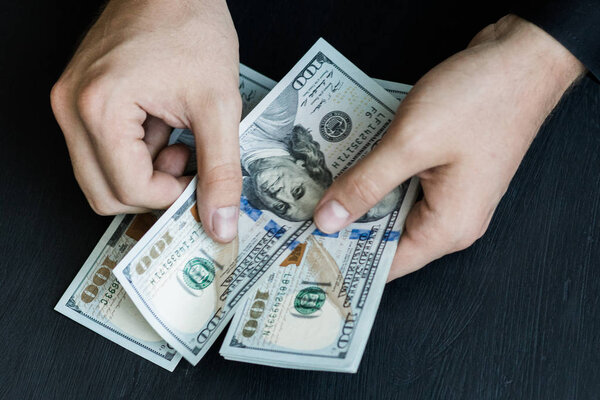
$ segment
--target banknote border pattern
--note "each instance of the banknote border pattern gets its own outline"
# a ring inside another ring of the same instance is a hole
[[[159,357],[168,361],[172,361],[178,353],[175,349],[171,349],[163,354],[130,337],[101,321],[95,318],[82,310],[76,305],[75,296],[80,290],[85,281],[81,281],[74,287],[72,292],[64,306],[81,316],[94,322],[118,336],[152,353]],[[135,216],[134,214],[123,214],[115,218],[120,218],[118,225],[107,241],[106,245],[114,247],[115,242],[114,237],[120,237],[130,224]],[[90,268],[83,275],[88,276],[91,271],[96,265],[98,261],[103,255],[102,251],[98,251],[94,259],[90,264]],[[56,308],[58,308],[61,302],[59,302]],[[167,345],[169,344],[165,341]]]

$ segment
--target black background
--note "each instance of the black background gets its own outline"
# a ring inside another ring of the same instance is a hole
[[[80,38],[99,11],[100,2],[70,0],[51,2],[24,0],[0,5],[0,221],[0,399],[49,398],[285,398],[588,399],[600,397],[599,239],[600,139],[600,92],[598,84],[587,77],[567,95],[538,135],[495,215],[487,234],[468,250],[444,258],[387,286],[358,375],[286,370],[222,360],[215,345],[195,368],[183,360],[173,374],[163,370],[52,310],[112,218],[96,216],[88,206],[73,177],[63,138],[49,108],[49,92]],[[511,10],[509,2],[395,1],[340,2],[328,1],[238,1],[229,3],[240,40],[241,61],[277,81],[321,35],[371,76],[412,84],[429,68],[465,46],[476,32]]]

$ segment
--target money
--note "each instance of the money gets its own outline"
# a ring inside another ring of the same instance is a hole
[[[334,235],[325,235],[314,229],[307,231],[273,263],[279,267],[270,269],[267,279],[260,286],[252,288],[251,295],[235,314],[219,353],[227,359],[290,368],[350,372],[356,372],[376,313],[391,259],[395,251],[395,242],[399,236],[401,224],[416,198],[417,181],[403,184],[404,200],[395,221],[377,221],[369,223],[356,223]],[[412,86],[388,81],[373,79],[401,102]]]
[[[57,305],[55,309],[118,344],[171,371],[173,370],[181,357],[148,323],[134,305],[111,271],[163,213],[156,211],[151,213],[136,216],[130,215],[120,215],[115,218]],[[244,65],[240,65],[240,92],[243,103],[243,116],[252,110],[276,83]],[[193,149],[195,147],[193,135],[189,130],[176,129],[172,133],[168,144],[185,143]],[[382,80],[375,80],[400,101],[410,89],[410,86]],[[212,261],[232,258],[232,247]],[[188,172],[196,171],[194,155],[188,165]],[[190,217],[197,219],[192,212],[193,207],[189,207]],[[251,206],[245,210],[257,214],[260,210],[251,211]],[[249,201],[242,197],[243,207]]]
[[[139,215],[118,215],[112,222],[54,309],[61,313],[127,349],[170,371],[174,369],[181,357],[171,346],[156,333],[137,310],[112,272],[115,266],[143,235],[150,226],[159,218],[155,213]]]
[[[156,211],[148,214],[116,216],[54,309],[125,348],[171,371],[175,368],[181,357],[146,321],[133,303],[112,272],[114,268],[155,222],[163,212]],[[241,64],[239,85],[243,108],[243,115],[247,114],[270,90],[276,84],[272,80]],[[184,131],[177,129],[172,132],[169,145],[174,143]],[[187,131],[192,138],[191,132]]]
[[[244,73],[240,69],[240,91],[245,89],[247,93],[242,93],[243,105],[243,116],[247,115],[248,112],[275,86],[276,82],[244,66],[249,71]],[[174,129],[167,144],[171,145],[177,143],[181,143],[187,145],[191,151],[191,158],[185,170],[195,173],[197,167],[195,157],[195,139],[193,133],[187,129]],[[412,87],[411,85],[373,78],[373,80],[398,100],[402,101],[406,96]],[[253,86],[258,84],[258,87]]]
[[[373,80],[398,100],[401,102],[412,88],[412,85],[394,82],[386,80],[373,78]]]
[[[365,255],[356,249],[371,239],[365,233],[362,241],[358,232],[362,231],[360,227],[349,236],[354,238],[341,241],[339,237],[332,240],[325,237],[326,246],[309,235],[307,242],[300,244],[284,256],[283,266],[270,274],[267,281],[260,287],[252,290],[253,294],[236,313],[220,352],[227,359],[291,368],[333,370],[333,367],[311,357],[309,363],[300,364],[298,357],[288,360],[280,360],[273,356],[274,347],[278,347],[280,352],[289,352],[290,348],[301,351],[305,350],[302,346],[314,347],[319,345],[318,337],[321,341],[333,340],[340,329],[334,323],[339,320],[339,314],[325,302],[318,311],[303,316],[291,306],[298,301],[287,295],[284,303],[281,291],[284,286],[287,293],[296,293],[300,296],[312,296],[317,299],[315,305],[319,304],[318,295],[323,295],[318,286],[301,289],[308,282],[320,281],[320,285],[331,286],[340,277],[340,271],[335,260],[331,259],[330,253],[334,247],[342,247],[338,253],[347,254],[350,250],[358,257]],[[401,102],[413,86],[380,79],[373,80]],[[266,315],[268,309],[286,309],[287,305],[288,316],[275,319],[272,312],[268,318],[275,320],[270,327],[267,322],[260,322],[257,315]],[[195,145],[192,132],[183,130],[172,137],[173,143],[184,143],[194,150]],[[402,221],[413,200],[416,186],[412,187],[404,207],[400,212]],[[248,345],[237,338],[255,338],[244,342],[251,342],[257,356],[246,356]],[[306,255],[304,268],[298,268],[291,274],[289,265],[300,266],[304,255]],[[354,315],[341,329],[349,330],[354,322]],[[358,364],[338,370],[355,371]],[[344,310],[343,303],[339,300],[335,303],[339,310]],[[195,163],[193,162],[188,168],[195,169]],[[356,362],[361,359],[357,357],[351,360]],[[262,337],[255,332],[262,331]],[[359,260],[350,260],[356,264]],[[343,337],[340,343],[346,343]],[[304,332],[303,337],[298,332]],[[363,329],[367,329],[365,323]]]
[[[404,217],[416,192],[416,180],[399,187],[363,217],[357,241],[346,231],[329,237],[318,232],[310,219],[315,205],[333,179],[370,151],[377,144],[392,120],[398,101],[321,39],[313,47],[240,124],[240,147],[244,180],[237,239],[226,246],[212,242],[203,231],[195,207],[195,180],[115,268],[114,272],[136,306],[155,331],[195,366],[249,294],[256,296],[255,288],[274,266],[279,266],[302,246],[309,252],[303,265],[315,274],[317,259],[328,253],[332,274],[334,264],[338,264],[337,281],[326,290],[303,288],[306,299],[298,301],[310,308],[311,298],[319,304],[317,312],[327,303],[326,309],[338,307],[339,313],[356,315],[356,329],[349,335],[349,357],[343,360],[344,365],[331,365],[331,369],[342,370],[351,359],[359,360],[380,298]],[[351,272],[345,261],[368,262],[359,268],[353,263]],[[342,287],[349,293],[344,298],[331,291]],[[273,362],[287,362],[295,359],[278,359]],[[349,247],[341,242],[356,242]]]
[[[248,318],[252,315],[264,314],[268,306],[285,308],[281,304],[281,282],[287,283],[285,291],[288,292],[316,296],[322,292],[316,288],[300,289],[301,283],[315,281],[315,276],[321,277],[320,284],[333,285],[340,274],[336,261],[331,259],[329,253],[334,246],[342,247],[340,254],[346,254],[352,248],[353,241],[357,244],[366,242],[360,238],[350,239],[350,244],[338,238],[323,240],[331,242],[326,251],[322,244],[310,236],[307,242],[297,246],[284,257],[283,268],[276,269],[261,288],[253,289],[254,296],[249,298],[244,305],[235,315],[229,331],[221,349],[221,354],[228,359],[260,363],[259,357],[246,357],[236,349],[247,346],[237,339],[234,327],[238,327],[237,336],[259,338],[255,331],[260,330],[257,318]],[[288,317],[278,319],[273,325],[277,326],[272,332],[263,326],[263,336],[271,337],[271,341],[285,342],[296,349],[300,346],[317,346],[316,337],[326,340],[324,334],[329,326],[329,333],[333,339],[336,332],[335,322],[338,316],[332,317],[332,309],[325,302],[316,316],[317,312],[311,314],[309,319],[291,308],[292,297],[287,296],[287,306],[290,311]],[[256,351],[260,354],[268,354],[261,363],[275,366],[330,370],[332,368],[320,362],[312,362],[306,365],[299,364],[297,357],[291,362],[276,362],[272,352],[272,346],[265,346]],[[373,80],[401,102],[413,86],[380,79]],[[193,150],[195,145],[192,132],[181,131],[179,136],[171,137],[174,142],[185,143]],[[299,266],[306,253],[305,268],[295,270],[296,274],[290,274],[289,265]],[[402,214],[406,213],[413,201],[407,201]],[[343,303],[337,301],[338,308],[343,309]],[[260,346],[259,341],[252,341],[255,347]],[[299,337],[298,332],[304,332],[306,337]],[[354,247],[353,252],[360,255]],[[276,334],[278,339],[272,339]],[[292,281],[296,285],[289,285]],[[278,328],[279,332],[274,333]],[[289,286],[294,286],[291,290]],[[270,298],[273,302],[269,303]]]

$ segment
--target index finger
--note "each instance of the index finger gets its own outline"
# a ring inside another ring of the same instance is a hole
[[[88,126],[101,167],[116,198],[125,205],[155,209],[163,209],[169,207],[184,190],[187,182],[185,177],[176,178],[165,172],[154,170],[152,156],[144,140],[144,129],[142,124],[146,118],[146,113],[138,106],[132,103],[128,105],[121,105],[111,118],[102,123],[98,123]]]

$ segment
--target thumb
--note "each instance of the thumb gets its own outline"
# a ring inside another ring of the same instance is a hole
[[[428,167],[431,161],[428,156],[418,157],[410,153],[411,146],[400,141],[396,135],[390,139],[386,136],[373,151],[353,167],[333,182],[315,209],[314,220],[318,228],[325,233],[333,233],[340,230],[363,215],[400,184]]]
[[[200,108],[196,108],[197,112],[190,118],[196,144],[198,171],[197,205],[200,218],[207,233],[215,240],[226,243],[236,238],[239,213],[239,206],[242,184],[238,134],[241,111],[241,99],[236,86],[234,91],[226,91],[218,98],[213,97]]]

